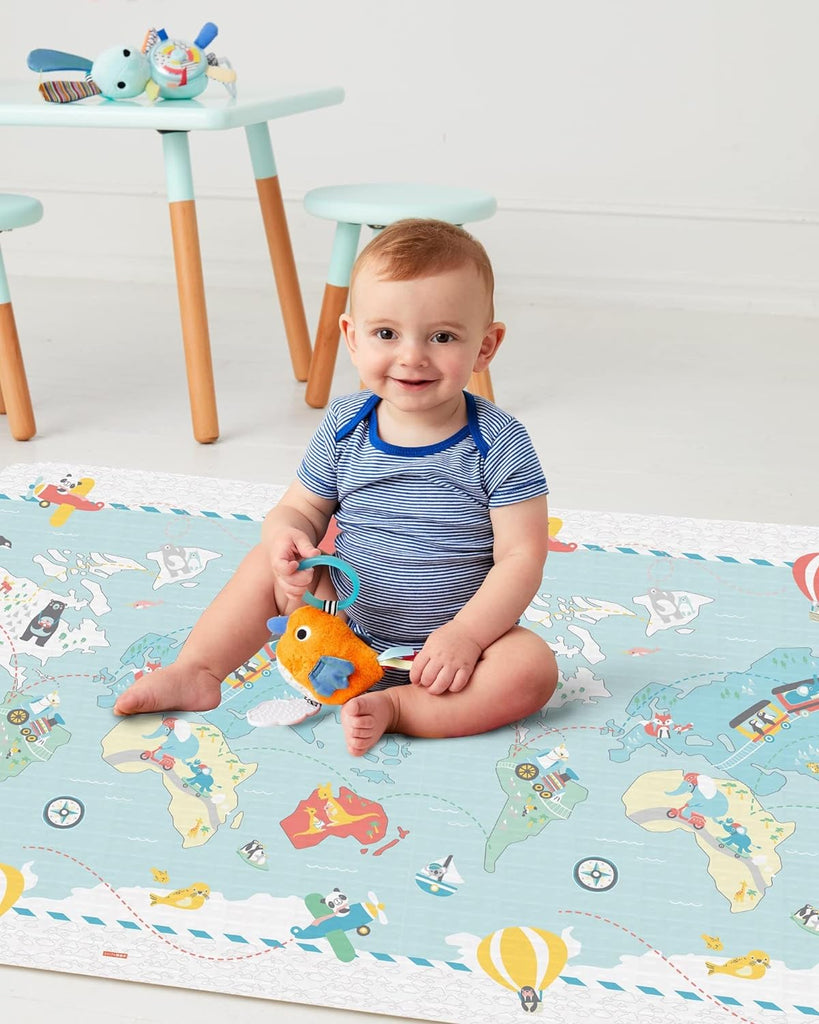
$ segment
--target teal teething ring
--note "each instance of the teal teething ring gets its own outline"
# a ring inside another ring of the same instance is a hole
[[[350,606],[356,599],[360,590],[360,580],[356,571],[350,564],[333,555],[321,555],[302,560],[299,564],[299,570],[309,569],[318,566],[332,566],[342,571],[348,578],[352,585],[352,593],[347,597],[339,601],[337,606],[338,610],[342,610]],[[306,603],[320,610],[324,610],[325,603],[307,590],[303,596]]]

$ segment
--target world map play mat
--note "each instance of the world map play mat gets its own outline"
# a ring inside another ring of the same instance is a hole
[[[270,702],[291,697],[270,643],[224,682],[221,706],[212,712],[115,718],[113,701],[135,678],[173,660],[196,619],[259,536],[259,522],[282,489],[84,466],[35,464],[8,467],[0,477],[0,963],[453,1022],[516,1021],[527,1012],[563,1022],[796,1022],[819,1014],[819,529],[554,511],[547,573],[524,619],[556,651],[561,681],[551,705],[535,717],[486,735],[449,741],[387,736],[362,759],[346,754],[335,709],[290,726],[269,725]]]

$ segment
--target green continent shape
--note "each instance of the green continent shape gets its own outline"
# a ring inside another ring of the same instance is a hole
[[[56,750],[71,740],[71,733],[62,726],[56,725],[36,743],[29,743],[21,732],[22,727],[31,726],[31,719],[38,716],[31,716],[28,721],[20,725],[15,725],[9,722],[7,716],[14,708],[23,706],[11,694],[7,694],[4,703],[0,704],[0,783],[21,773],[31,764],[49,760]],[[37,752],[32,751],[35,746]]]
[[[506,797],[506,801],[486,841],[484,867],[487,872],[494,872],[498,859],[509,846],[540,834],[552,821],[568,819],[576,805],[587,799],[589,791],[574,780],[568,781],[561,792],[559,801],[545,800],[531,788],[533,783],[518,778],[514,771],[514,764],[534,761],[536,754],[533,748],[518,748],[514,745],[510,748],[508,756],[498,761],[495,768],[499,784]],[[526,810],[531,803],[535,803],[535,810]]]

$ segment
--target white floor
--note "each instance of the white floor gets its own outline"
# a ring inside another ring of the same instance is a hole
[[[634,308],[586,308],[519,302],[499,291],[496,306],[509,325],[509,334],[492,372],[498,401],[528,425],[546,467],[555,507],[819,525],[819,323],[811,319]],[[210,289],[209,309],[222,438],[213,446],[196,445],[191,432],[174,284],[156,287],[33,278],[12,280],[14,303],[39,429],[38,437],[21,445],[0,432],[0,463],[52,461],[74,470],[84,463],[283,483],[291,479],[304,445],[322,415],[303,404],[303,387],[292,380],[274,293]],[[66,1024],[193,1021],[209,1024],[229,1015],[245,1024],[270,1019],[327,1024],[396,1020],[391,1018],[312,1008],[7,968],[0,968],[3,1018],[23,1022],[41,1021],[57,1007]],[[335,392],[354,390],[358,382],[346,362],[336,373]],[[308,291],[305,297],[311,323],[315,320],[320,295]]]

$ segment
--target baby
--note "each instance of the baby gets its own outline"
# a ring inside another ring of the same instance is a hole
[[[114,711],[121,715],[164,710],[207,710],[219,705],[222,681],[269,640],[266,622],[273,615],[287,615],[302,604],[307,589],[326,601],[350,595],[350,580],[335,568],[298,569],[301,560],[321,553],[318,547],[334,515],[338,526],[336,553],[356,569],[361,592],[346,613],[349,626],[378,652],[398,644],[418,649],[409,674],[390,671],[381,684],[343,704],[341,720],[349,753],[363,755],[387,731],[425,737],[463,736],[492,730],[538,711],[555,692],[557,667],[548,644],[517,622],[540,585],[548,544],[547,484],[525,427],[497,406],[464,390],[472,373],[487,369],[504,337],[505,325],[494,320],[492,267],[482,245],[461,228],[436,220],[399,221],[378,234],[358,256],[351,279],[350,312],[340,317],[340,328],[364,390],[332,401],[303,458],[297,477],[264,521],[261,540],[198,620],[175,663],[142,677],[118,698]]]

